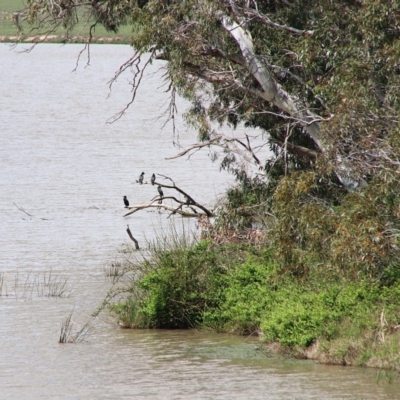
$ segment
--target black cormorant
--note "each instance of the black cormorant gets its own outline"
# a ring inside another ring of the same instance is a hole
[[[160,185],[159,184],[157,189],[160,196],[161,197],[158,203],[159,204],[163,203],[162,202],[162,197],[163,199],[164,195]]]
[[[151,177],[151,184],[154,185],[156,178],[155,174],[153,173]]]
[[[184,194],[185,204],[189,205],[192,204],[192,201],[185,195]]]
[[[143,171],[140,175],[139,180],[138,179],[139,184],[143,184],[144,174],[144,173]]]
[[[129,202],[126,196],[124,196],[123,199],[125,206],[126,207],[130,206],[129,205]]]

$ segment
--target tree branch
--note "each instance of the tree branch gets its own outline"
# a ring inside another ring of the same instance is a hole
[[[315,116],[301,104],[300,100],[294,96],[287,93],[275,80],[271,74],[254,52],[252,38],[250,33],[237,23],[224,14],[221,18],[224,28],[228,31],[239,46],[243,56],[246,61],[247,67],[249,71],[262,88],[260,95],[266,100],[270,102],[283,111],[303,121],[301,124],[320,149],[323,150],[322,144],[319,138],[319,132],[320,128]]]
[[[286,146],[289,151],[293,154],[299,155],[300,156],[304,156],[312,159],[316,159],[318,156],[318,152],[314,151],[302,146],[291,144],[290,142],[286,142],[286,143],[277,139],[271,138],[270,137],[270,142],[278,145],[282,148]]]
[[[209,210],[204,206],[195,201],[189,194],[181,189],[175,185],[174,181],[170,178],[161,174],[157,174],[163,177],[166,179],[170,180],[173,184],[173,186],[162,184],[155,182],[155,185],[159,185],[164,188],[173,189],[177,191],[187,198],[188,202],[184,203],[179,201],[172,197],[170,197],[179,203],[188,204],[195,206],[202,210],[207,216],[207,217],[211,217],[215,216],[214,213]]]
[[[256,10],[248,8],[240,8],[243,12],[243,14],[254,19],[261,21],[263,24],[274,27],[279,29],[288,31],[297,35],[305,35],[309,36],[313,35],[314,31],[308,30],[301,30],[291,27],[287,25],[283,25],[273,22],[267,15],[263,14]]]
[[[171,212],[170,216],[173,214],[179,214],[185,217],[198,217],[199,215],[203,215],[209,218],[211,217],[215,217],[215,214],[204,206],[196,201],[187,193],[183,190],[176,186],[174,181],[170,177],[160,174],[156,174],[172,182],[172,185],[167,185],[159,183],[154,180],[154,185],[169,189],[173,189],[180,193],[184,196],[186,200],[182,201],[173,196],[164,196],[162,192],[151,200],[150,203],[144,204],[138,204],[132,205],[127,207],[130,211],[123,216],[125,217],[131,215],[138,211],[149,208],[155,208],[159,209],[162,208]],[[176,207],[167,204],[162,201],[167,199],[172,200],[179,205]],[[193,212],[184,211],[182,208],[185,205],[191,208]],[[194,206],[203,211],[203,213],[198,213]]]
[[[169,211],[177,213],[185,217],[198,217],[199,213],[190,212],[182,210],[177,210],[173,207],[164,203],[159,204],[154,202],[150,202],[152,203],[144,204],[140,204],[129,206],[128,209],[133,209],[133,210],[125,214],[124,217],[131,215],[138,211],[145,209],[152,208],[162,208]],[[214,216],[213,214],[210,216]],[[202,214],[205,215],[207,214]]]
[[[174,156],[164,158],[166,159],[164,160],[170,160],[175,159],[181,157],[185,155],[192,150],[210,146],[214,144],[218,140],[217,138],[206,142],[197,143],[192,145]]]

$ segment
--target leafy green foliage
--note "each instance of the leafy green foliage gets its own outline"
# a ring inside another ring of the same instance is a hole
[[[210,242],[204,241],[191,248],[173,249],[154,253],[151,261],[144,261],[140,268],[145,271],[134,284],[136,288],[134,296],[129,296],[124,303],[112,306],[112,311],[118,314],[126,326],[137,327],[170,328],[192,328],[202,322],[204,313],[216,307],[224,287],[224,276],[227,268],[225,251],[212,251]],[[127,306],[129,310],[128,314],[125,313]]]
[[[286,348],[308,347],[317,341],[331,351],[333,357],[339,361],[353,352],[359,363],[366,363],[373,356],[378,358],[378,352],[391,351],[378,346],[375,342],[382,334],[394,332],[400,321],[400,285],[398,280],[389,287],[361,279],[355,281],[342,278],[332,273],[325,273],[314,270],[304,280],[281,274],[272,249],[257,250],[253,246],[237,245],[214,246],[208,241],[202,241],[188,248],[175,248],[168,251],[155,251],[156,258],[142,262],[141,267],[132,269],[141,273],[137,280],[130,281],[124,300],[111,305],[110,309],[118,318],[123,326],[138,328],[209,328],[214,330],[244,334],[262,333],[264,340],[279,343]],[[355,352],[354,345],[360,341],[371,340],[376,344],[367,351],[364,344]]]
[[[379,293],[377,286],[372,286],[367,282],[337,284],[325,282],[316,287],[308,284],[304,287],[288,280],[285,287],[277,292],[274,304],[275,306],[271,311],[264,314],[261,328],[267,340],[278,341],[282,344],[289,346],[297,345],[305,347],[309,346],[317,339],[331,340],[346,334],[352,335],[356,331],[361,332],[367,329],[372,329],[378,321],[378,313],[377,304],[381,305]],[[340,324],[347,319],[353,321],[354,325],[346,332],[339,332]],[[371,316],[377,318],[371,320]]]

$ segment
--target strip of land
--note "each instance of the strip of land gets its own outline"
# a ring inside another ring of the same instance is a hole
[[[43,35],[31,36],[24,38],[15,35],[11,36],[7,35],[2,35],[0,38],[0,42],[5,43],[88,43],[88,37],[81,37],[67,38],[62,35]],[[115,36],[113,37],[93,37],[90,43],[94,43],[115,44],[130,44],[130,37],[124,36]]]

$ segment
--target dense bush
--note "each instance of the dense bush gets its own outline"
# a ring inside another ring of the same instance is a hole
[[[188,248],[157,252],[156,258],[144,261],[140,267],[132,267],[131,271],[141,271],[137,280],[130,280],[124,300],[112,305],[110,309],[126,327],[180,328],[209,328],[220,331],[250,334],[261,331],[265,340],[278,342],[285,346],[309,346],[317,340],[330,341],[343,337],[352,338],[362,336],[366,331],[375,332],[382,328],[380,316],[384,311],[388,330],[400,324],[400,282],[388,287],[362,279],[354,281],[328,273],[323,274],[316,270],[308,274],[306,279],[281,274],[279,264],[274,261],[274,250],[257,250],[254,246],[244,245],[215,246],[209,241],[203,241]]]
[[[177,248],[170,250],[156,248],[148,259],[141,262],[139,266],[134,264],[131,269],[135,277],[134,281],[128,280],[127,296],[122,303],[115,304],[110,308],[119,315],[123,325],[132,327],[173,328],[191,328],[202,324],[205,316],[210,310],[217,310],[225,289],[225,275],[235,261],[233,257],[229,256],[230,248],[212,248],[211,242],[203,241],[197,244],[193,244],[186,248]],[[239,258],[242,251],[237,250],[236,254]],[[209,316],[210,324],[213,317]]]

